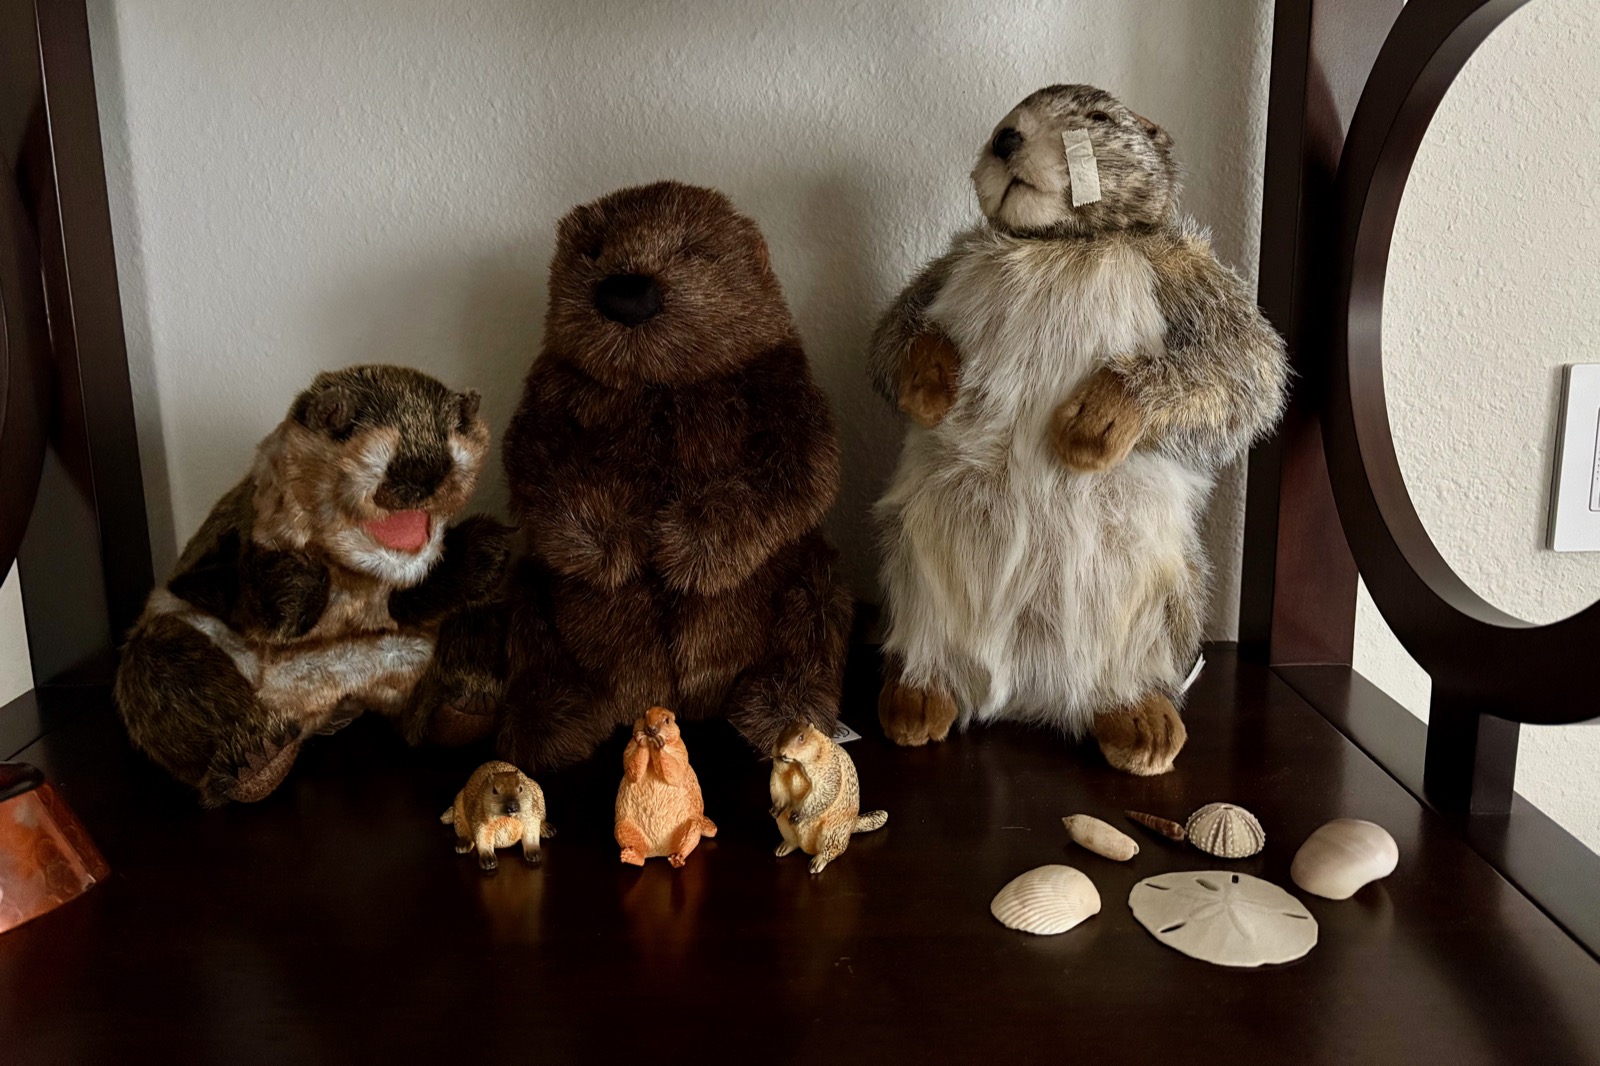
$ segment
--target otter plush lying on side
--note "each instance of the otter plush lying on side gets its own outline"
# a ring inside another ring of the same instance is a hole
[[[197,788],[205,805],[261,799],[282,781],[306,736],[335,728],[366,709],[428,721],[430,708],[407,707],[415,691],[461,700],[480,693],[497,696],[494,658],[500,654],[491,599],[500,582],[508,552],[506,528],[481,515],[447,530],[447,523],[472,494],[490,441],[476,392],[457,393],[424,374],[396,367],[364,366],[321,375],[294,402],[286,419],[259,445],[253,471],[218,503],[184,550],[171,581],[153,592],[124,649],[114,689],[117,706],[133,742],[174,777]],[[440,640],[455,642],[448,655],[434,656]]]
[[[1178,172],[1167,133],[1097,88],[1068,85],[1037,91],[1001,120],[971,174],[986,222],[955,237],[949,251],[919,273],[885,316],[872,341],[871,368],[878,389],[912,418],[897,471],[877,509],[884,528],[887,668],[879,715],[890,738],[909,746],[943,739],[954,722],[1011,717],[1093,734],[1113,766],[1140,775],[1168,771],[1186,735],[1174,703],[1198,649],[1208,566],[1197,529],[1217,471],[1273,426],[1282,408],[1286,374],[1285,350],[1237,276],[1216,261],[1203,234],[1177,213]]]

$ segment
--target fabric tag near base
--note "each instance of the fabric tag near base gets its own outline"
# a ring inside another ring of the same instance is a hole
[[[1102,198],[1097,163],[1088,129],[1063,131],[1063,139],[1071,186],[1072,203],[1074,207],[1096,202]]]
[[[1202,653],[1196,660],[1192,668],[1187,677],[1180,687],[1180,693],[1186,693],[1194,684],[1198,679],[1202,672],[1206,664],[1206,659]]]
[[[831,738],[835,743],[842,744],[858,739],[862,736],[841,720],[836,722]]]

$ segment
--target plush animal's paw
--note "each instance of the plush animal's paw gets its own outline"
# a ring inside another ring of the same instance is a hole
[[[286,777],[300,751],[301,741],[296,735],[290,734],[261,741],[257,748],[246,753],[244,760],[230,775],[225,775],[202,789],[202,802],[209,806],[218,805],[229,800],[246,803],[260,801],[273,792]]]
[[[598,485],[581,483],[573,488],[563,507],[551,513],[538,515],[528,530],[535,548],[558,571],[608,589],[615,589],[637,574],[643,557],[635,519],[627,503]]]
[[[912,341],[900,369],[898,384],[898,408],[923,427],[930,428],[942,421],[955,401],[959,378],[960,356],[954,345],[940,333],[919,334]]]
[[[474,743],[491,735],[495,731],[498,700],[494,694],[486,692],[462,692],[445,697],[428,720],[426,739],[432,743],[447,746],[462,746]]]
[[[537,847],[529,848],[525,847],[523,850],[523,857],[525,861],[531,865],[540,865],[541,861],[541,855],[540,851]]]
[[[809,864],[809,872],[814,875],[821,873],[828,864],[829,860],[821,855],[812,858]]]
[[[746,579],[765,557],[741,547],[738,531],[748,528],[761,506],[744,483],[733,483],[686,493],[666,507],[656,523],[654,562],[673,591],[715,594],[730,589]]]
[[[681,868],[686,864],[687,856],[676,852],[668,855],[668,860],[671,866],[675,868]]]
[[[1140,439],[1145,428],[1143,415],[1123,379],[1108,369],[1102,368],[1081,385],[1079,389],[1056,409],[1052,421],[1052,443],[1059,458],[1069,469],[1079,472],[1103,471],[1121,463]]]
[[[1172,702],[1163,695],[1152,693],[1134,706],[1096,716],[1091,729],[1107,762],[1116,769],[1140,776],[1156,776],[1170,771],[1187,737],[1186,729]]]
[[[473,849],[473,845],[471,841],[457,841],[455,848],[456,854],[465,854]]]
[[[479,853],[479,865],[482,870],[487,871],[493,871],[497,869],[498,864],[497,859],[494,853]]]
[[[621,849],[619,857],[621,862],[628,864],[639,866],[644,866],[644,857],[637,849],[630,847],[625,847]]]
[[[474,515],[463,520],[446,533],[443,556],[460,569],[460,594],[466,602],[479,602],[493,597],[502,582],[510,555],[513,529],[486,515]]]
[[[937,688],[921,688],[904,684],[897,677],[891,676],[885,680],[879,699],[879,721],[888,739],[901,746],[920,746],[931,741],[944,741],[957,717],[957,707],[949,694]]]
[[[775,856],[779,858],[785,857],[797,850],[795,845],[786,841],[779,845],[775,850]]]

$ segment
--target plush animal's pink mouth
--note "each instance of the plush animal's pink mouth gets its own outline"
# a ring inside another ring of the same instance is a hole
[[[429,515],[422,510],[409,510],[394,513],[383,519],[370,521],[364,524],[364,529],[381,544],[389,549],[408,553],[416,553],[427,545],[429,537]]]

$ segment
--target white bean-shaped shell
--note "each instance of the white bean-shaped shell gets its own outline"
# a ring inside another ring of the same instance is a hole
[[[1007,927],[1034,934],[1051,935],[1067,931],[1101,911],[1100,895],[1088,877],[1077,869],[1063,865],[1048,865],[1033,869],[1015,878],[1000,890],[991,902],[991,914]]]
[[[1334,900],[1347,899],[1363,886],[1391,874],[1398,864],[1398,847],[1391,835],[1382,827],[1369,821],[1354,819],[1336,819],[1325,824],[1311,834],[1296,853],[1291,866],[1291,877],[1295,884],[1308,893]]]
[[[1117,861],[1127,861],[1139,853],[1139,846],[1133,839],[1102,820],[1083,814],[1075,814],[1062,818],[1063,823],[1073,841],[1086,849],[1104,857]]]
[[[1205,805],[1190,815],[1185,827],[1188,838],[1197,848],[1209,854],[1224,858],[1242,858],[1258,854],[1265,846],[1265,833],[1258,819],[1246,809],[1230,803],[1218,802]]]

